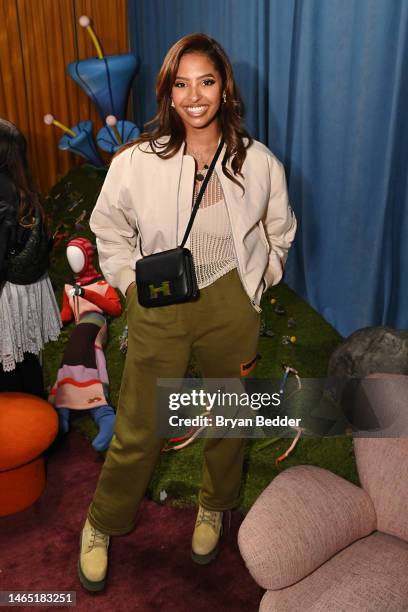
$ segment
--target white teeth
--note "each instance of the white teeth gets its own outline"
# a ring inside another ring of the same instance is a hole
[[[187,107],[187,110],[190,112],[198,113],[204,111],[206,108],[206,106],[201,106],[197,107]]]

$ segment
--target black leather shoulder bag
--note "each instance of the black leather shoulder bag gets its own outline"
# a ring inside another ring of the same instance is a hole
[[[181,244],[175,248],[144,257],[136,262],[136,280],[139,303],[145,307],[157,307],[196,300],[199,294],[192,255],[189,249],[185,248],[184,245],[190,232],[201,201],[224,144],[222,139],[207,172],[193,208],[191,216]]]

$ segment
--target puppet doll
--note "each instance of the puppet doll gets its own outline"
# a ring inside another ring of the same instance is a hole
[[[61,317],[63,323],[67,324],[74,318],[76,325],[68,341],[58,373],[56,381],[50,393],[49,399],[58,410],[61,432],[66,433],[69,429],[70,410],[89,410],[100,431],[91,444],[99,452],[107,449],[113,434],[115,418],[115,413],[108,399],[108,378],[103,350],[107,337],[107,328],[106,315],[118,317],[121,313],[121,304],[118,294],[103,278],[94,267],[92,263],[94,248],[91,242],[85,238],[75,238],[68,243],[66,254],[69,264],[75,275],[75,283],[64,285],[63,302]]]

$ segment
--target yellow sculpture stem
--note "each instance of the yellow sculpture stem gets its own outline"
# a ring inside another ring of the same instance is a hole
[[[123,142],[121,138],[120,134],[116,125],[114,126],[112,126],[112,128],[118,142],[118,144],[123,144]]]
[[[98,56],[99,59],[103,59],[103,53],[99,42],[91,26],[87,26],[87,30],[93,42],[97,52]]]
[[[75,132],[63,124],[56,120],[53,120],[53,124],[61,129],[73,137],[76,137],[77,135]]]

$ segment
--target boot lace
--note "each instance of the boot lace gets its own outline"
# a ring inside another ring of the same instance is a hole
[[[216,532],[220,522],[220,518],[222,514],[221,512],[207,510],[201,507],[200,507],[196,523],[196,527],[200,526],[203,523],[208,523]]]
[[[89,543],[88,550],[89,551],[97,547],[102,547],[107,548],[109,541],[109,536],[101,532],[93,527],[91,527],[91,531]]]

